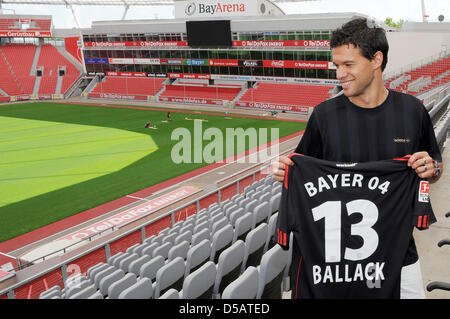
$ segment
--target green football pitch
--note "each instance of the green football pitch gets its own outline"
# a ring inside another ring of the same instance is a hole
[[[202,129],[217,128],[226,136],[226,128],[258,129],[263,128],[278,128],[280,138],[306,128],[304,123],[248,118],[239,118],[195,113],[185,113],[171,112],[171,121],[166,121],[166,111],[156,111],[108,107],[38,102],[34,103],[10,104],[0,106],[0,242],[7,240],[72,215],[188,172],[209,164],[208,162],[175,164],[170,154],[179,140],[171,140],[172,132],[177,129],[185,128],[194,135],[194,119],[202,119]],[[149,120],[157,129],[145,129],[144,124]],[[193,155],[195,142],[191,144]]]

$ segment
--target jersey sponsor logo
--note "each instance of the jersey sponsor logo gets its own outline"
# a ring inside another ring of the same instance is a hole
[[[394,143],[409,143],[411,140],[408,138],[394,138]]]
[[[418,197],[418,201],[421,202],[429,202],[429,182],[427,181],[421,181],[420,183],[420,187]]]

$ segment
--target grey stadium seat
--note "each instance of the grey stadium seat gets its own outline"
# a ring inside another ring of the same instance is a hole
[[[279,245],[276,245],[273,247],[263,255],[260,266],[258,267],[259,277],[258,290],[257,299],[282,299],[282,288],[281,286],[283,273],[287,263],[288,257],[288,251],[283,250]]]
[[[92,295],[97,292],[97,290],[93,284],[92,284],[88,286],[67,298],[68,299],[87,299]]]
[[[246,213],[243,208],[239,208],[229,214],[229,219],[230,223],[234,228],[235,226],[236,220],[240,217],[244,215]]]
[[[188,241],[184,241],[174,246],[169,250],[168,257],[168,261],[170,261],[176,258],[177,257],[182,257],[184,261],[185,260],[187,256],[187,253],[190,247],[190,245]]]
[[[245,238],[249,231],[251,231],[253,224],[253,214],[249,212],[242,216],[241,216],[236,220],[235,225],[233,241],[233,243],[237,240],[245,240]]]
[[[260,223],[265,222],[267,222],[269,214],[270,207],[269,206],[269,202],[263,202],[255,206],[255,207],[253,211],[254,219],[253,224],[253,228],[257,227]]]
[[[243,272],[247,267],[252,266],[257,266],[260,264],[262,256],[263,255],[267,237],[268,227],[266,223],[262,223],[257,227],[249,232],[246,237],[245,241],[246,245],[246,250],[243,265],[241,271]]]
[[[100,293],[104,296],[107,296],[109,287],[115,282],[124,277],[125,273],[122,269],[117,269],[112,273],[105,277],[101,279],[99,285],[99,289]]]
[[[234,244],[223,251],[220,255],[218,260],[217,269],[217,274],[214,286],[213,293],[215,298],[219,298],[220,295],[226,286],[239,277],[244,257],[245,251],[245,243],[241,240],[237,240]]]
[[[187,277],[190,273],[194,271],[200,267],[210,259],[211,253],[211,243],[209,239],[205,239],[196,245],[191,247],[188,251],[186,261],[185,277]]]
[[[231,245],[234,235],[234,231],[232,225],[228,224],[219,230],[214,234],[213,235],[211,249],[211,255],[210,260],[217,264],[218,260],[220,253]]]
[[[259,276],[257,268],[251,266],[246,269],[244,273],[240,275],[237,279],[230,283],[224,290],[221,297],[223,299],[255,299],[257,295],[258,289],[258,278]]]
[[[175,289],[172,288],[165,292],[162,296],[158,297],[158,299],[180,299],[179,292]]]
[[[272,248],[275,245],[276,241],[273,241],[273,236],[274,236],[276,232],[276,228],[278,213],[274,213],[269,219],[268,228],[268,237],[267,237],[265,246],[264,251],[265,252]]]
[[[151,258],[149,255],[145,255],[143,256],[138,258],[130,263],[128,268],[128,272],[135,273],[133,274],[139,275],[140,270],[141,266],[151,260]]]
[[[170,242],[165,242],[165,243],[160,245],[153,251],[152,256],[153,257],[158,256],[158,255],[162,256],[166,259],[167,259],[169,250],[172,248],[173,244]]]
[[[146,263],[142,265],[139,271],[139,276],[141,279],[145,277],[146,278],[150,279],[152,282],[156,278],[156,274],[159,269],[165,265],[165,259],[161,256],[156,256]]]
[[[99,289],[100,282],[103,278],[107,276],[117,270],[114,266],[110,266],[106,268],[95,274],[94,273],[93,282],[97,289],[98,287]]]
[[[136,282],[136,283],[129,287],[124,290],[119,294],[118,299],[149,299],[153,298],[153,288],[151,280],[148,278],[141,278],[141,279]]]
[[[184,241],[187,241],[190,245],[192,238],[192,230],[186,229],[185,231],[181,233],[175,238],[174,242],[174,246],[175,246]]]
[[[108,299],[118,299],[120,293],[134,284],[137,283],[136,276],[136,275],[132,273],[128,273],[122,278],[110,285],[108,289]]]
[[[182,292],[181,290],[180,294],[182,299],[211,299],[217,271],[214,263],[210,261],[195,271],[191,273],[184,279]]]
[[[128,272],[128,268],[131,263],[141,257],[138,254],[134,253],[132,254],[131,254],[127,257],[121,260],[120,260],[119,264],[119,268],[125,270],[123,271]]]
[[[195,246],[196,245],[205,239],[210,240],[211,238],[210,232],[209,228],[206,228],[197,233],[194,233],[192,238],[191,245],[191,246]]]
[[[154,298],[158,298],[168,290],[172,288],[179,290],[181,290],[183,282],[185,271],[185,265],[184,260],[180,257],[176,257],[175,259],[169,262],[157,271],[154,289]]]

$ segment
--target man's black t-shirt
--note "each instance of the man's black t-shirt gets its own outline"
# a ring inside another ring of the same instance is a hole
[[[316,106],[309,120],[304,134],[295,152],[321,159],[339,162],[361,162],[376,161],[395,158],[421,151],[427,151],[434,160],[442,162],[441,156],[430,117],[420,100],[410,95],[390,90],[386,100],[380,105],[374,108],[368,109],[360,107],[354,104],[344,95],[328,100]],[[417,252],[413,237],[411,236],[408,254],[405,258],[404,265],[412,264],[418,260]]]
[[[293,153],[291,159],[295,165],[287,168],[277,222],[277,242],[285,249],[289,249],[289,233],[293,232],[294,238],[291,273],[292,298],[400,298],[401,271],[412,233],[413,226],[423,230],[436,221],[428,196],[428,181],[422,180],[407,165],[408,158],[361,163],[340,163],[321,160]]]

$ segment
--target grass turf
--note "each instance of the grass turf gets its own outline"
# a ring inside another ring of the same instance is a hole
[[[185,119],[206,119],[202,123],[203,131],[209,128],[217,128],[222,131],[224,137],[226,128],[278,128],[280,138],[305,128],[304,123],[244,118],[230,118],[206,114],[171,113],[172,120],[166,123],[166,112],[51,103],[39,102],[0,106],[0,190],[0,219],[0,242],[4,241],[48,224],[193,170],[209,164],[204,162],[176,164],[171,160],[171,151],[178,141],[171,139],[171,133],[178,128],[186,128],[194,135],[194,121]],[[150,120],[158,129],[144,129],[144,123]],[[191,143],[193,159],[195,143]],[[204,141],[203,146],[211,142]]]

